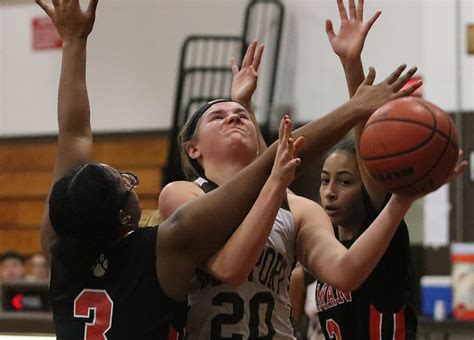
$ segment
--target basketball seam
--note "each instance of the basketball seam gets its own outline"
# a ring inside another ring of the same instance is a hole
[[[449,136],[447,136],[442,132],[438,130],[436,132],[442,136],[442,137],[446,138],[449,143],[450,144],[456,149],[458,149],[458,146],[452,142],[451,135],[452,129],[452,125],[451,120],[448,116],[449,130]],[[419,104],[426,108],[434,117],[434,114],[430,107],[426,106],[426,105],[423,101],[418,98],[415,98],[415,100],[419,102]]]
[[[379,123],[390,121],[395,122],[411,123],[415,125],[421,126],[431,130],[433,128],[428,125],[424,123],[412,120],[407,119],[393,118],[385,118],[387,119],[380,120],[367,124],[366,127]],[[444,132],[437,130],[434,132],[449,141],[452,145],[456,147],[456,146]]]
[[[407,185],[395,188],[394,190],[402,190],[409,187],[417,185],[417,184],[429,175],[432,171],[438,164],[443,157],[451,143],[450,142],[450,138],[448,138],[445,144],[444,150],[443,151],[432,167],[419,178],[413,182]],[[449,120],[449,135],[451,135],[452,125],[451,127],[451,123]],[[443,181],[448,177],[446,175]],[[452,145],[450,146],[453,146],[456,150],[456,147]],[[430,112],[429,108],[427,108]]]
[[[416,121],[416,125],[420,125],[427,128],[432,131],[429,138],[417,145],[409,149],[395,153],[392,153],[384,156],[370,157],[366,157],[360,156],[364,161],[377,160],[387,159],[393,157],[399,156],[405,154],[415,151],[420,148],[427,144],[433,137],[437,131],[437,121],[435,116],[431,110],[428,110],[433,119],[433,127],[430,127],[424,124],[420,124]],[[397,121],[415,123],[411,120],[395,119],[385,119],[379,121],[373,122],[367,125],[366,127],[379,122],[390,121]]]

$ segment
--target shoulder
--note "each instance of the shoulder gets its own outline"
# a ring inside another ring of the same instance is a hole
[[[290,193],[286,196],[288,197],[288,202],[293,213],[293,210],[297,214],[302,214],[312,212],[317,214],[324,213],[323,208],[316,202],[307,198]]]
[[[295,221],[295,226],[298,231],[300,227],[312,219],[314,223],[317,222],[313,219],[317,219],[326,216],[326,215],[322,207],[316,202],[312,200],[308,199],[304,197],[288,193],[288,202]]]
[[[162,190],[159,197],[159,210],[162,218],[165,219],[169,217],[172,213],[182,205],[187,202],[204,194],[203,190],[199,186],[192,182],[184,181],[175,181],[177,182],[172,182],[166,185]]]

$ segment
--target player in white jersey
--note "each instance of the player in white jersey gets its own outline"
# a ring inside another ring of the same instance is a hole
[[[350,249],[346,249],[335,238],[330,219],[321,207],[314,202],[292,194],[287,195],[290,212],[281,208],[282,202],[274,199],[275,194],[270,190],[262,190],[253,207],[238,229],[208,263],[203,263],[202,270],[197,273],[193,292],[189,296],[190,311],[186,328],[188,339],[258,339],[294,339],[290,318],[290,305],[288,295],[289,275],[295,257],[314,274],[344,291],[352,290],[364,281],[379,260],[397,227],[413,200],[395,195],[375,221]],[[250,45],[240,69],[233,63],[234,78],[232,95],[234,100],[220,100],[208,103],[194,113],[183,128],[180,141],[185,151],[185,159],[199,176],[216,185],[222,185],[255,159],[260,151],[255,120],[250,108],[250,98],[256,86],[256,74],[262,51],[255,42]],[[211,183],[173,182],[162,189],[159,203],[160,213],[165,218],[185,203],[204,194]],[[419,84],[411,87],[406,91],[400,91],[399,85],[403,85],[411,78],[411,74],[400,77],[404,67],[400,67],[379,86],[380,96],[373,108],[378,108],[383,102],[411,93]],[[312,153],[313,157],[319,157],[335,142],[334,133],[341,137],[349,130],[353,122],[347,121],[340,129],[325,137],[320,149]],[[360,97],[373,81],[374,74],[372,69],[365,84],[361,86]],[[363,101],[361,105],[366,106],[369,101]],[[289,120],[283,120],[284,124],[291,124]],[[387,98],[385,90],[391,93]]]
[[[216,280],[210,275],[203,271],[199,271],[188,297],[190,307],[186,329],[189,338],[197,339],[222,338],[231,337],[234,329],[239,329],[239,335],[246,339],[254,338],[264,334],[278,338],[292,338],[294,333],[290,318],[291,309],[288,292],[289,279],[295,261],[294,246],[296,239],[293,217],[289,209],[287,200],[285,200],[277,213],[275,221],[264,248],[255,266],[242,284],[237,287]],[[194,182],[206,193],[218,186],[201,177]],[[209,324],[211,327],[202,327]]]

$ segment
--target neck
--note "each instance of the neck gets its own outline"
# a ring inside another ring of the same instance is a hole
[[[355,224],[351,225],[344,225],[346,226],[338,225],[339,240],[343,241],[350,240],[354,238],[358,235],[361,225],[359,224]]]
[[[241,170],[249,164],[252,163],[247,161],[233,161],[231,162],[220,162],[222,163],[216,162],[208,163],[204,162],[205,176],[210,180],[217,184],[219,187],[225,183],[229,180]]]

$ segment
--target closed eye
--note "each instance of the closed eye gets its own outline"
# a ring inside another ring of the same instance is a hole
[[[239,115],[241,119],[245,119],[249,120],[250,118],[246,113],[242,112],[243,113],[239,113]]]
[[[211,115],[209,120],[211,121],[216,120],[222,120],[223,118],[224,117],[220,114],[214,114],[212,115]]]

